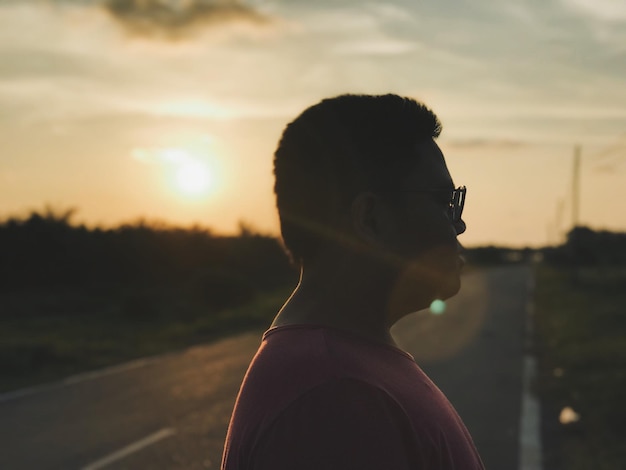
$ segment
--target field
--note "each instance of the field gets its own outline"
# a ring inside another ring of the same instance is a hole
[[[538,387],[542,400],[545,468],[552,470],[622,470],[626,461],[626,402],[623,397],[626,386],[626,281],[626,268],[580,268],[575,272],[540,266],[536,270],[536,325],[540,370]],[[574,413],[562,412],[565,407],[570,407]]]
[[[297,282],[298,274],[277,238],[254,232],[242,222],[239,235],[221,236],[201,227],[182,228],[142,221],[109,229],[91,228],[70,223],[73,211],[59,212],[48,208],[42,213],[34,212],[24,219],[8,219],[0,224],[0,392],[49,381],[141,357],[172,351],[243,330],[266,327]]]
[[[0,296],[0,305],[5,312],[0,331],[0,392],[60,379],[66,376],[115,364],[138,358],[176,350],[240,331],[266,328],[292,289],[282,288],[257,295],[241,306],[212,311],[192,305],[182,305],[166,295],[148,292],[128,297],[117,298],[116,294],[96,296],[69,291],[63,292],[6,293]],[[10,309],[11,315],[5,313]]]

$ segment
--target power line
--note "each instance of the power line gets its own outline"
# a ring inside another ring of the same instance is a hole
[[[595,171],[606,172],[610,172],[615,170],[615,166],[625,159],[626,159],[626,131],[618,137],[616,141],[589,157],[590,159],[595,160],[596,165],[594,168]]]

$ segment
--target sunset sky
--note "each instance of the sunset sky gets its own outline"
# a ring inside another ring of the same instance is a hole
[[[582,148],[580,223],[596,228],[626,230],[624,191],[626,184],[626,3],[622,0],[451,0],[372,2],[357,0],[336,1],[66,0],[0,0],[0,217],[17,216],[49,206],[60,209],[77,208],[75,222],[105,226],[146,218],[185,226],[197,223],[220,233],[233,233],[242,220],[265,233],[279,233],[272,189],[272,155],[283,127],[306,107],[323,98],[343,93],[395,93],[421,99],[438,114],[445,127],[439,141],[456,184],[468,186],[465,214],[468,229],[461,239],[468,247],[493,243],[517,246],[552,243],[571,226],[573,153],[576,143]]]

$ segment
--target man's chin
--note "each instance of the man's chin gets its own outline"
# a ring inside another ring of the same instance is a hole
[[[460,269],[453,273],[448,272],[442,273],[426,272],[422,269],[417,269],[408,269],[399,276],[392,291],[389,306],[391,311],[401,316],[430,307],[434,300],[446,300],[452,297],[458,293],[461,287]]]
[[[446,300],[456,295],[460,291],[461,285],[460,275],[453,278],[455,279],[450,280],[442,287],[440,297],[436,297],[440,300]]]

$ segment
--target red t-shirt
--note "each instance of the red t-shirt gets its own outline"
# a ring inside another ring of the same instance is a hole
[[[469,433],[449,401],[418,366],[409,354],[397,348],[363,339],[343,331],[310,325],[291,325],[271,329],[264,334],[262,343],[245,376],[234,409],[225,443],[221,470],[485,470]]]

